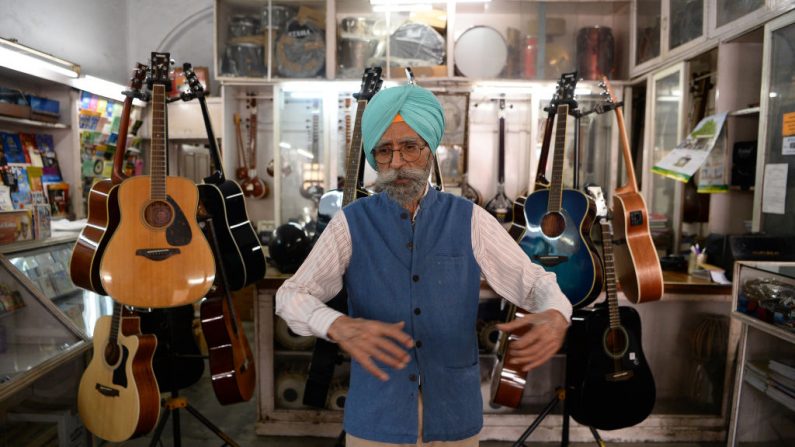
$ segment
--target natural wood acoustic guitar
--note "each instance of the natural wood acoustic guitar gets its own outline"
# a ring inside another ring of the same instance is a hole
[[[96,436],[111,442],[121,442],[150,432],[158,421],[160,409],[160,395],[157,382],[152,369],[152,359],[158,340],[152,335],[141,335],[139,318],[123,316],[123,307],[115,302],[113,315],[98,318],[93,335],[93,356],[81,379],[78,392],[78,407],[80,416],[87,429]]]
[[[125,176],[122,171],[126,145],[130,113],[133,100],[140,90],[146,75],[146,66],[139,63],[132,76],[130,84],[130,89],[125,92],[126,97],[124,101],[113,164],[113,174],[111,179],[103,179],[93,185],[88,194],[88,210],[87,223],[76,242],[72,252],[70,263],[70,276],[73,282],[78,286],[102,295],[108,295],[101,283],[99,272],[101,259],[108,242],[119,223],[118,199],[116,186],[121,183]]]
[[[614,109],[618,125],[619,135],[627,179],[624,185],[615,189],[613,196],[614,230],[615,234],[614,253],[618,280],[627,299],[634,303],[638,303],[661,300],[664,292],[664,284],[660,261],[650,233],[647,207],[644,199],[638,190],[627,134],[621,109],[610,87],[608,80],[604,78],[602,82],[603,88]]]
[[[150,162],[150,174],[128,178],[118,186],[120,223],[109,242],[100,265],[100,277],[103,287],[113,299],[127,305],[141,307],[173,307],[196,302],[208,292],[215,278],[215,263],[209,245],[197,224],[198,192],[196,185],[188,178],[167,176],[166,85],[170,85],[168,74],[170,62],[168,53],[153,53],[149,81],[152,91],[152,132]]]

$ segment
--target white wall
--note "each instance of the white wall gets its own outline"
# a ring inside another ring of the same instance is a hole
[[[0,0],[0,37],[17,39],[21,44],[49,53],[81,65],[82,72],[126,85],[135,62],[147,63],[151,51],[170,51],[177,63],[190,62],[195,66],[206,66],[212,68],[212,0],[170,0],[166,2],[158,0]]]

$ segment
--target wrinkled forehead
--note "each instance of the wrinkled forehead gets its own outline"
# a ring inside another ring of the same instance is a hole
[[[410,142],[422,142],[424,141],[421,136],[407,124],[404,122],[397,122],[392,124],[391,124],[377,142],[376,146],[380,146],[392,144],[404,144]]]

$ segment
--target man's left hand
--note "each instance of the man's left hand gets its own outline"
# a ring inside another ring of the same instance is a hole
[[[527,315],[519,319],[497,325],[500,331],[511,333],[522,328],[528,329],[526,333],[519,338],[510,342],[508,348],[508,352],[512,358],[511,364],[522,365],[522,371],[529,371],[544,363],[559,350],[563,343],[568,327],[568,323],[564,316],[556,310],[551,309],[539,313]]]

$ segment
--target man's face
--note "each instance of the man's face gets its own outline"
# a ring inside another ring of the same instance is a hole
[[[430,173],[431,166],[430,157],[431,152],[424,140],[404,122],[398,122],[390,125],[374,148],[374,152],[392,150],[389,161],[376,159],[377,167],[377,177],[374,188],[378,191],[384,191],[393,199],[405,207],[419,199],[425,189]],[[412,145],[422,147],[417,160],[407,161],[403,158],[407,155],[401,153],[400,148],[407,152]]]

